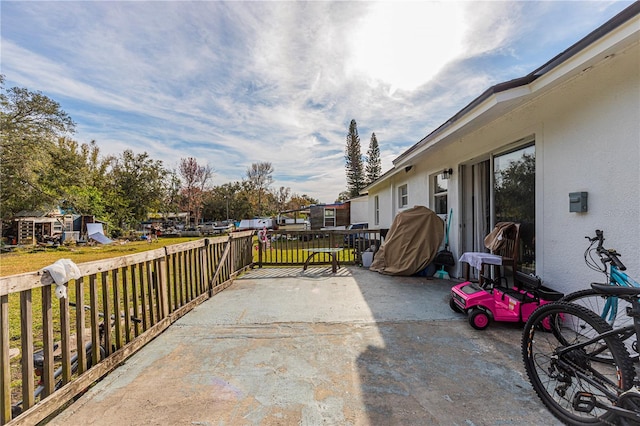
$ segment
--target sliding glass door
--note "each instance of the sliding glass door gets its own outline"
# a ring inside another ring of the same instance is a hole
[[[509,221],[521,223],[520,236],[520,252],[518,268],[527,273],[535,273],[535,145],[531,145],[493,157],[493,189],[494,223]]]

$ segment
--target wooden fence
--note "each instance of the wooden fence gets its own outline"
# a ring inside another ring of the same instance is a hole
[[[388,230],[372,229],[359,229],[357,230],[334,230],[320,231],[316,230],[294,231],[283,230],[267,231],[266,238],[260,238],[262,233],[258,233],[258,241],[254,243],[254,263],[259,266],[270,266],[303,265],[313,249],[326,248],[340,248],[344,249],[337,254],[339,263],[346,265],[358,265],[362,263],[361,255],[365,250],[377,251]],[[328,253],[315,256],[310,265],[323,265],[332,262]]]
[[[194,307],[230,285],[234,278],[252,264],[254,247],[252,243],[254,232],[248,231],[222,237],[204,239],[117,258],[78,264],[82,277],[67,283],[68,297],[58,301],[53,294],[56,287],[48,273],[36,272],[0,278],[0,360],[2,364],[0,372],[0,424],[22,425],[39,423],[55,413]],[[34,363],[34,346],[42,356],[42,369]]]

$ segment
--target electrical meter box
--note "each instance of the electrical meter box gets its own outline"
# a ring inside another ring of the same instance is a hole
[[[588,212],[588,206],[587,202],[588,194],[587,192],[574,192],[569,194],[570,204],[570,212]]]

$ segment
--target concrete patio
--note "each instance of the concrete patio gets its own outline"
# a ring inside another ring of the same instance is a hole
[[[500,425],[559,425],[540,403],[524,375],[519,346],[522,326],[511,324],[492,324],[485,332],[471,329],[463,315],[452,312],[448,305],[449,289],[455,282],[413,277],[389,277],[352,266],[331,274],[331,268],[271,268],[251,271],[219,294],[186,315],[51,421],[52,425]]]

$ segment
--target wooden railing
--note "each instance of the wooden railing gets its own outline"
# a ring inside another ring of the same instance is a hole
[[[38,423],[50,416],[118,365],[194,307],[228,286],[237,275],[253,264],[253,232],[247,231],[223,237],[210,238],[179,244],[119,258],[79,264],[82,277],[67,283],[68,297],[58,300],[52,295],[56,286],[48,273],[42,271],[0,278],[0,360],[2,364],[0,372],[0,424],[22,425]],[[41,351],[43,358],[42,369],[34,365],[34,347]],[[35,397],[36,389],[42,393]],[[12,353],[22,354],[12,357]]]
[[[362,263],[361,254],[366,250],[377,251],[387,230],[373,229],[360,229],[356,230],[314,230],[296,231],[282,230],[268,231],[266,241],[254,240],[254,263],[260,267],[267,266],[303,265],[312,249],[321,248],[344,248],[338,254],[338,261],[345,265],[357,265]],[[322,254],[315,257],[310,265],[322,265],[331,263],[330,254]]]

